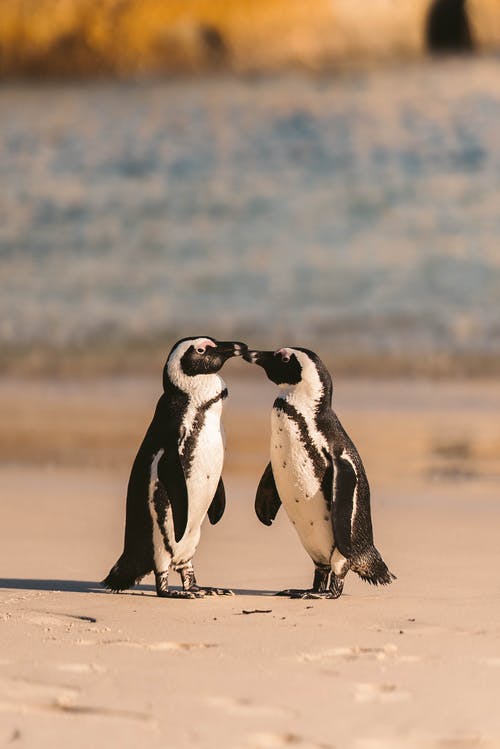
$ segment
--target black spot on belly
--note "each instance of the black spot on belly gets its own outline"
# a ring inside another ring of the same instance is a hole
[[[297,409],[282,398],[277,398],[273,407],[283,410],[286,415],[296,424],[299,432],[299,437],[304,447],[313,466],[316,477],[321,480],[325,471],[325,461],[322,455],[311,441],[306,421],[303,415]]]

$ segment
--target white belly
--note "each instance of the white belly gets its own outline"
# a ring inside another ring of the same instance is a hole
[[[220,419],[220,413],[211,408],[206,415],[204,426],[200,432],[193,457],[189,476],[187,480],[188,510],[187,526],[183,536],[177,544],[174,539],[172,545],[173,557],[171,562],[175,565],[184,563],[193,557],[199,542],[202,523],[215,494],[222,471],[224,456],[224,442]]]
[[[297,426],[283,413],[273,409],[271,441],[271,462],[277,489],[283,505],[305,548],[315,563],[329,565],[334,546],[334,539],[330,512],[327,508],[321,489],[320,482],[315,475],[312,463],[300,439]]]

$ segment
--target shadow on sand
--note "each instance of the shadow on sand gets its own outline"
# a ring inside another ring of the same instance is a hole
[[[67,580],[30,579],[0,578],[0,589],[6,589],[83,593],[109,593],[99,582],[91,581]],[[139,584],[119,595],[137,595],[152,594],[156,591],[153,585]],[[264,590],[240,589],[233,589],[234,594],[238,596],[273,596],[276,591]],[[180,590],[180,587],[172,586],[172,590]]]

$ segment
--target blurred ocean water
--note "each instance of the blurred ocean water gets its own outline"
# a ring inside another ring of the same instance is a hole
[[[458,59],[324,78],[293,76],[259,79],[213,78],[162,82],[5,86],[0,89],[0,344],[6,352],[31,346],[93,346],[96,342],[165,339],[197,332],[247,339],[254,345],[301,343],[341,356],[400,354],[410,358],[457,352],[464,356],[500,356],[500,58]]]

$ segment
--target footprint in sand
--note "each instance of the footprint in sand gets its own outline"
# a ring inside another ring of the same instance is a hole
[[[430,749],[430,745],[424,740],[420,740],[417,742],[411,739],[396,739],[363,738],[356,741],[355,745],[355,749]]]
[[[484,737],[479,734],[472,735],[466,735],[449,738],[442,738],[437,741],[433,749],[497,749],[500,745],[500,738],[492,739]]]
[[[384,703],[402,702],[411,699],[411,695],[408,691],[400,690],[395,684],[387,683],[360,683],[355,686],[354,700],[359,703],[371,703],[375,702]]]
[[[479,735],[466,735],[449,738],[425,737],[417,737],[406,739],[383,739],[367,738],[357,741],[355,745],[356,749],[496,749],[500,744],[497,739],[496,741],[484,738]]]
[[[47,628],[68,626],[68,620],[62,619],[62,618],[47,614],[26,614],[23,618],[33,624]]]
[[[201,643],[197,642],[191,643],[186,642],[164,641],[148,643],[144,643],[126,640],[105,640],[96,644],[113,645],[118,645],[126,647],[135,648],[153,651],[185,652],[195,650],[213,648],[218,646],[214,643]]]
[[[155,725],[154,719],[148,714],[133,711],[95,706],[77,705],[76,702],[81,690],[73,687],[35,682],[21,679],[12,679],[8,680],[0,680],[0,712],[32,714],[33,713],[52,713],[68,715],[82,715],[139,721]]]
[[[31,593],[20,594],[8,597],[0,597],[0,603],[3,605],[16,604],[22,601],[28,600],[34,598],[38,598],[43,597],[46,593],[36,592],[29,592]]]
[[[258,732],[250,735],[245,745],[245,749],[280,749],[294,747],[297,749],[334,749],[333,745],[311,741],[299,735],[290,733]]]
[[[95,646],[102,645],[109,646],[111,645],[153,651],[161,651],[178,653],[218,647],[216,643],[184,642],[168,641],[150,642],[152,643],[134,641],[122,639],[113,639],[99,640],[80,638],[75,641],[75,645],[84,646]]]
[[[96,631],[109,631],[109,628],[101,629],[87,626],[90,624],[95,624],[97,620],[93,616],[59,613],[54,613],[42,611],[31,611],[23,614],[21,618],[32,624],[43,627],[47,630],[59,627],[71,627],[77,624],[85,624],[89,630]]]
[[[400,662],[416,662],[421,660],[420,656],[412,655],[399,655],[398,648],[395,644],[389,643],[382,647],[363,647],[358,645],[347,647],[341,647],[329,649],[318,653],[304,653],[299,656],[300,662],[316,662],[325,663],[332,659],[337,660],[353,661],[362,660],[374,660],[378,661],[393,660]]]
[[[290,710],[276,706],[259,705],[246,698],[235,698],[223,696],[216,696],[208,698],[207,702],[212,706],[220,709],[229,714],[254,717],[255,716],[263,716],[268,715],[285,717],[291,714]]]
[[[64,705],[68,705],[73,703],[79,694],[79,689],[71,686],[50,684],[26,680],[27,679],[5,679],[0,681],[0,706],[3,704],[15,704],[20,706],[32,704],[49,705],[53,704]]]
[[[103,673],[107,670],[101,665],[93,663],[66,662],[68,663],[60,663],[53,666],[59,671],[76,674],[97,673]]]
[[[441,634],[445,633],[450,634],[460,634],[462,630],[446,628],[440,625],[416,621],[414,617],[403,620],[398,626],[390,627],[371,626],[368,628],[379,633],[384,633],[389,636],[402,634],[409,635],[426,635]]]

